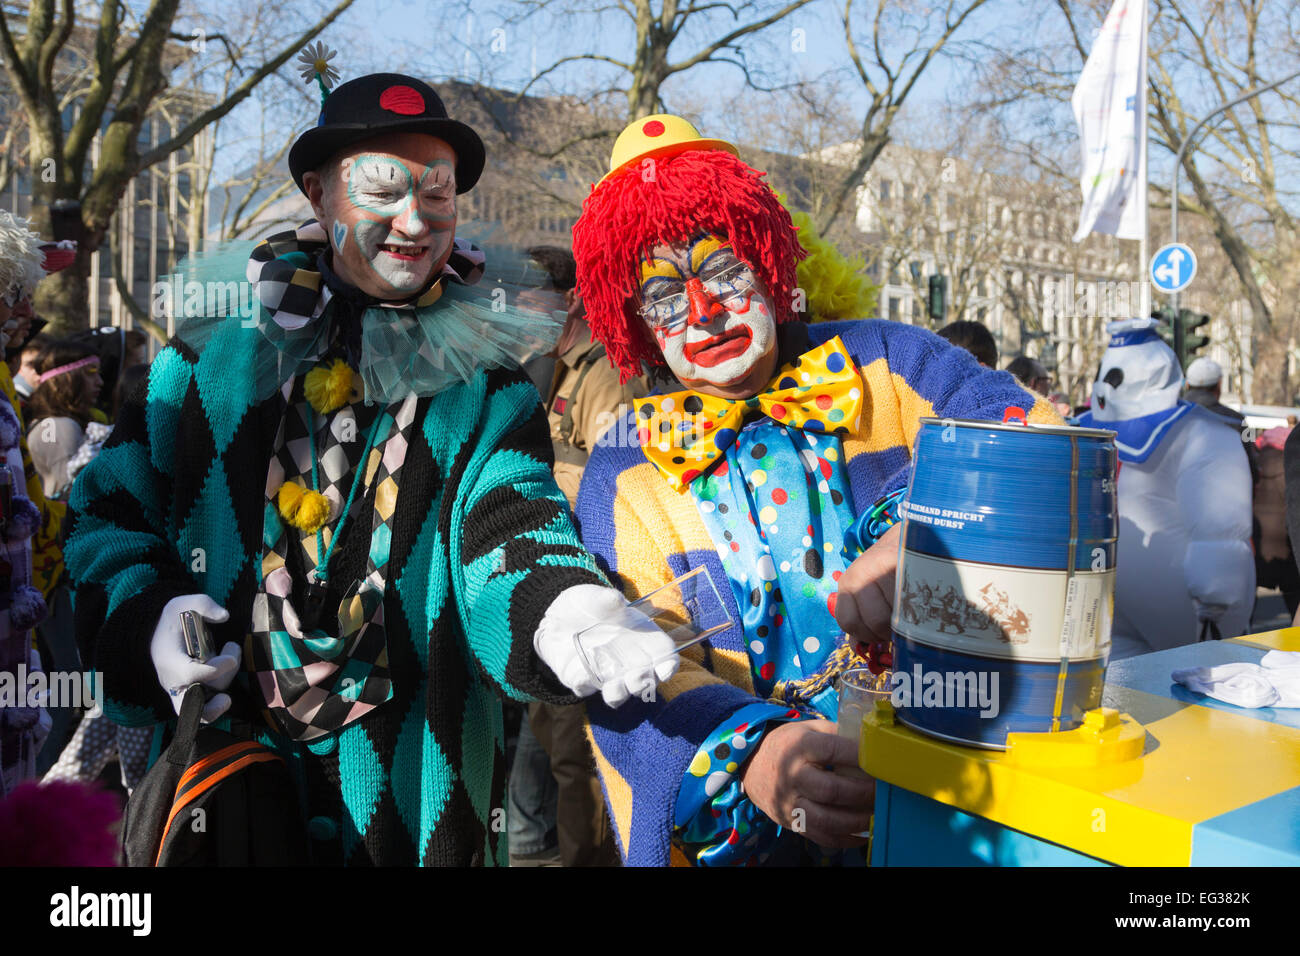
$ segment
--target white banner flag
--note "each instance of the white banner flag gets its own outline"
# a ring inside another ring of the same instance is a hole
[[[1073,112],[1080,131],[1083,160],[1082,184],[1083,204],[1075,242],[1082,241],[1091,231],[1129,239],[1145,239],[1147,222],[1146,117],[1147,51],[1147,0],[1115,0],[1093,45],[1072,97]]]

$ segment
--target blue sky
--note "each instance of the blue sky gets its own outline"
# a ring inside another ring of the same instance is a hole
[[[533,65],[541,69],[561,56],[597,52],[625,59],[630,56],[633,38],[631,22],[619,13],[565,18],[545,9],[519,24],[507,23],[501,15],[519,6],[506,3],[473,4],[468,18],[455,3],[428,4],[409,0],[360,0],[347,15],[349,25],[360,24],[359,39],[368,52],[349,65],[359,71],[392,67],[396,61],[430,75],[475,80],[485,68],[496,83],[516,90],[530,78]],[[813,78],[828,69],[849,69],[839,18],[842,3],[818,0],[779,23],[742,41],[752,61],[765,65],[773,74]],[[723,65],[704,65],[671,80],[667,90],[670,106],[675,93],[693,93],[686,87],[706,88],[722,113],[763,94],[745,90],[739,70]],[[620,71],[601,65],[576,64],[549,79],[548,91],[577,93],[593,87],[595,79],[617,77]],[[1023,24],[1021,1],[999,0],[969,24],[966,33],[973,36]],[[942,100],[948,90],[962,82],[963,64],[934,63],[916,93],[918,107],[929,101]],[[670,51],[673,59],[679,59],[728,29],[726,16],[696,20],[701,28],[687,30]],[[854,80],[844,110],[858,112],[865,103],[865,95]],[[350,33],[336,26],[326,32],[326,42],[339,46]],[[395,36],[386,24],[401,24],[400,39],[383,39]],[[803,40],[804,50],[793,52],[796,39]],[[804,31],[801,37],[792,36],[795,29]]]
[[[403,70],[434,78],[481,79],[516,90],[528,80],[534,67],[544,67],[562,56],[595,51],[627,59],[633,39],[631,22],[622,14],[558,16],[565,3],[545,8],[518,24],[504,19],[523,5],[502,0],[474,1],[468,8],[459,2],[416,0],[358,0],[351,9],[321,36],[325,43],[340,51],[336,61],[345,79],[374,70]],[[860,117],[867,98],[856,78],[851,76],[840,23],[842,0],[817,0],[785,20],[742,41],[752,63],[763,64],[776,78],[815,77],[834,69],[846,77],[841,107],[847,119]],[[738,69],[724,65],[703,65],[670,80],[665,90],[669,108],[696,109],[706,134],[731,136],[738,118],[763,107],[764,94],[745,89]],[[1048,0],[992,0],[966,23],[960,35],[965,40],[980,39],[999,49],[1034,49],[1062,43],[1066,38],[1060,15]],[[913,146],[940,145],[951,130],[932,124],[946,100],[962,101],[971,92],[973,64],[956,58],[934,61],[909,100],[898,131],[910,133]],[[609,83],[625,84],[625,74],[608,66],[586,63],[573,65],[534,88],[537,92],[582,93]],[[1047,111],[1043,136],[1050,135],[1070,169],[1078,162],[1068,153],[1076,130],[1067,104],[1058,104]],[[697,18],[670,52],[678,60],[728,28],[725,16],[714,19]],[[1151,152],[1151,180],[1167,183],[1172,158],[1158,149]],[[1070,53],[1060,82],[1071,85],[1083,63]],[[1013,121],[1043,120],[1043,114],[1012,110]],[[1099,21],[1084,10],[1077,15],[1085,33]],[[792,30],[802,30],[803,52],[792,51]],[[935,0],[914,0],[909,9],[922,11]],[[293,17],[304,19],[311,11],[297,6]],[[872,4],[859,0],[859,19]],[[232,134],[249,121],[241,116],[233,126]],[[771,142],[772,149],[787,149],[785,142]],[[240,154],[231,149],[227,162]]]
[[[345,80],[371,71],[397,70],[437,79],[479,80],[517,90],[538,70],[565,56],[593,52],[629,60],[634,39],[631,21],[619,12],[566,16],[555,12],[573,4],[557,3],[518,23],[506,20],[523,5],[503,0],[465,4],[422,0],[360,0],[318,38],[339,52],[334,62]],[[868,97],[851,69],[840,21],[843,0],[816,0],[786,19],[741,41],[749,64],[761,67],[773,81],[817,78],[837,71],[844,97],[836,102],[851,128],[859,122]],[[753,143],[754,119],[772,106],[762,101],[772,95],[745,88],[741,71],[726,64],[704,64],[671,78],[663,90],[669,109],[693,113],[705,133]],[[948,99],[960,99],[970,91],[972,64],[940,58],[933,62],[912,94],[896,131],[902,139],[911,130],[915,145],[943,148],[951,129],[929,125]],[[1027,10],[1043,8],[1047,0],[991,0],[962,30],[961,37],[999,43],[1034,43],[1032,33],[1045,30],[1042,18],[1027,16]],[[626,74],[606,64],[574,63],[533,87],[533,92],[578,94],[609,85],[626,86]],[[218,179],[248,166],[255,148],[245,138],[260,116],[252,105],[236,111],[220,136],[232,145],[218,152]],[[670,60],[679,61],[731,28],[728,16],[697,16],[670,50]],[[293,22],[305,23],[315,9],[327,9],[333,0],[318,0],[317,5],[292,7]],[[872,4],[858,0],[856,14],[859,43],[867,40],[866,17]],[[285,101],[286,80],[269,80],[272,100]],[[788,152],[797,147],[775,135],[767,147]],[[311,120],[305,98],[297,121],[303,129]],[[933,27],[932,22],[914,13],[912,24]],[[918,0],[908,9],[922,12],[931,0]],[[763,0],[761,10],[774,9],[782,0]],[[911,45],[888,48],[894,59]],[[271,125],[293,122],[278,113]]]

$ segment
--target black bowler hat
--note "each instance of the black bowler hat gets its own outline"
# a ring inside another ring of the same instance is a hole
[[[479,135],[466,124],[450,119],[440,98],[429,84],[409,76],[391,73],[365,75],[345,83],[326,96],[317,126],[301,135],[290,150],[289,167],[295,182],[304,193],[303,177],[305,172],[315,169],[343,148],[378,135],[401,132],[426,133],[447,142],[457,156],[456,174],[457,192],[462,194],[472,188],[480,177],[485,161],[485,150]]]

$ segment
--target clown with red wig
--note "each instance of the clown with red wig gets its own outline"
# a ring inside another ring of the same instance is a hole
[[[678,116],[653,116],[632,123],[616,141],[609,174],[595,186],[574,229],[574,255],[590,327],[626,380],[646,366],[666,366],[678,382],[645,399],[603,438],[589,460],[576,508],[585,545],[630,598],[703,564],[718,583],[735,626],[683,654],[680,668],[651,701],[633,699],[619,709],[588,703],[595,754],[620,846],[629,865],[665,865],[674,850],[692,864],[798,863],[866,844],[874,782],[832,771],[858,767],[856,742],[836,736],[836,675],[861,662],[860,648],[875,646],[877,663],[886,663],[898,527],[889,527],[910,475],[912,445],[923,416],[1000,420],[1007,406],[1027,408],[1030,422],[1059,423],[1050,404],[926,330],[879,320],[808,323],[795,275],[803,251],[789,214],[757,172],[740,160],[731,144],[705,138]]]

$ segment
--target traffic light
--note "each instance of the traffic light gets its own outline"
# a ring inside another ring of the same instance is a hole
[[[1160,321],[1161,323],[1156,330],[1159,336],[1172,348],[1176,350],[1175,335],[1176,316],[1171,307],[1166,305],[1151,311],[1151,317]]]
[[[946,305],[947,277],[942,275],[930,275],[929,280],[928,311],[929,318],[936,322],[942,322],[946,316]]]
[[[1183,369],[1196,357],[1196,352],[1206,346],[1210,341],[1208,335],[1196,334],[1195,330],[1200,329],[1210,323],[1211,318],[1208,314],[1198,313],[1188,309],[1181,309],[1176,313],[1167,305],[1151,311],[1151,317],[1160,320],[1161,325],[1157,327],[1158,334],[1175,352]]]
[[[1207,345],[1210,341],[1209,336],[1204,334],[1194,334],[1196,330],[1205,326],[1212,320],[1208,314],[1194,312],[1187,309],[1180,309],[1178,317],[1182,332],[1182,350],[1179,357],[1184,369],[1194,357],[1196,352]]]

